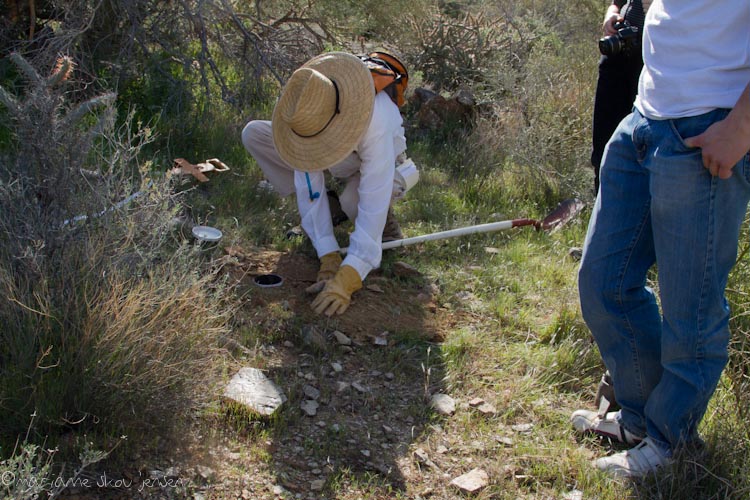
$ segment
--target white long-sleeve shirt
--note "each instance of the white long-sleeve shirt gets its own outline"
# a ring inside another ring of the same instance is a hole
[[[372,269],[379,267],[382,256],[382,235],[391,199],[396,157],[406,149],[406,144],[400,111],[387,94],[381,92],[376,95],[371,122],[355,150],[361,161],[359,172],[361,177],[358,192],[359,197],[357,218],[354,222],[354,230],[350,236],[348,252],[343,264],[353,267],[363,280]],[[334,236],[330,210],[326,193],[324,171],[312,172],[306,176],[305,172],[295,171],[294,178],[302,227],[310,238],[319,257],[341,249]],[[321,195],[312,201],[310,191]]]

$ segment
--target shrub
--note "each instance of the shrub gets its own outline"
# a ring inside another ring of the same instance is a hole
[[[93,483],[93,479],[81,477],[86,468],[103,460],[125,439],[121,438],[108,452],[95,449],[92,442],[84,442],[78,455],[78,466],[73,470],[67,472],[65,466],[59,469],[54,466],[54,459],[59,449],[45,449],[38,445],[31,444],[25,439],[23,443],[17,443],[9,457],[0,461],[0,498],[16,500],[35,500],[42,498],[53,500],[61,495],[70,487],[89,485]],[[70,476],[62,476],[66,471]]]
[[[445,92],[469,89],[477,103],[472,123],[446,138],[461,152],[459,161],[460,175],[484,183],[489,176],[512,177],[518,194],[539,197],[546,203],[560,195],[590,198],[590,121],[598,55],[595,43],[599,14],[587,3],[582,11],[573,12],[573,5],[553,9],[537,8],[532,4],[503,2],[463,8],[459,2],[451,2],[452,12],[424,17],[406,17],[411,29],[401,37],[406,59],[434,90]],[[437,143],[445,143],[446,131],[437,131]]]
[[[452,91],[484,81],[490,67],[494,66],[494,61],[502,56],[503,50],[509,45],[508,24],[505,20],[480,15],[465,14],[460,19],[445,14],[423,17],[411,14],[405,18],[411,36],[403,36],[404,44],[409,44],[409,38],[413,38],[413,47],[406,47],[410,64],[422,73],[425,81],[430,83],[437,92],[444,90]]]
[[[0,170],[0,343],[0,406],[4,417],[0,423],[0,437],[5,444],[24,431],[30,414],[37,414],[32,442],[63,428],[90,429],[105,433],[145,438],[148,430],[171,428],[185,412],[208,394],[218,352],[216,338],[224,333],[227,319],[222,289],[211,272],[200,273],[196,256],[170,228],[177,206],[168,177],[153,177],[150,162],[141,161],[139,151],[150,139],[148,128],[138,128],[127,119],[120,128],[115,127],[114,94],[103,94],[73,105],[66,98],[72,61],[64,57],[48,76],[43,76],[25,59],[16,53],[11,57],[26,79],[25,91],[19,97],[0,87],[0,97],[12,135],[11,144],[1,153]]]

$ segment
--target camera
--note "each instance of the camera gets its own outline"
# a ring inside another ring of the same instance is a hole
[[[614,27],[617,31],[616,34],[604,37],[599,40],[598,44],[601,54],[608,56],[615,55],[621,53],[626,53],[632,48],[640,45],[640,33],[638,27],[632,26],[626,21],[614,23]]]

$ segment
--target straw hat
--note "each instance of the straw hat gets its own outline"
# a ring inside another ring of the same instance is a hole
[[[274,144],[282,159],[296,169],[309,172],[324,170],[341,161],[353,151],[369,125],[372,113],[375,91],[370,71],[360,59],[353,55],[342,52],[332,52],[315,57],[294,72],[285,86],[273,112],[272,125]]]

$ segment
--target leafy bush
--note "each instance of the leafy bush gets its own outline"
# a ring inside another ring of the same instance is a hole
[[[24,58],[14,53],[12,59],[26,79],[25,92],[17,96],[0,87],[0,101],[14,138],[0,160],[0,300],[0,405],[4,417],[0,423],[1,442],[10,442],[25,429],[30,413],[38,416],[34,431],[43,436],[63,428],[80,428],[139,437],[148,429],[169,429],[185,411],[205,397],[216,366],[217,338],[225,332],[226,315],[221,287],[214,284],[213,273],[200,273],[196,256],[171,227],[178,206],[168,178],[152,176],[151,163],[141,161],[139,151],[150,139],[148,128],[139,130],[126,119],[123,126],[115,128],[114,94],[99,95],[76,104],[66,101],[73,61],[64,57],[48,76],[43,76]]]
[[[597,79],[591,65],[586,63],[586,56],[591,50],[587,44],[565,45],[555,36],[551,35],[546,41],[538,40],[526,65],[515,96],[507,101],[505,117],[511,119],[503,129],[505,141],[513,145],[509,155],[513,163],[522,169],[529,182],[541,185],[551,182],[565,187],[564,191],[581,195],[583,190],[589,188],[590,124],[591,104],[593,100],[593,83]]]

